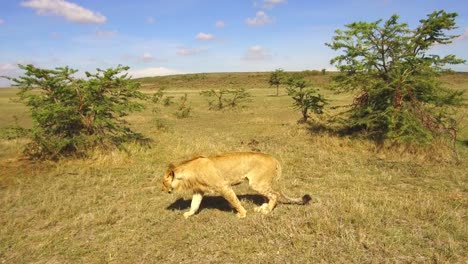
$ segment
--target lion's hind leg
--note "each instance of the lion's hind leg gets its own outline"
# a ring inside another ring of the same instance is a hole
[[[254,210],[256,212],[260,212],[264,213],[267,212],[268,204],[266,201],[265,203],[264,203],[260,206],[255,207]]]
[[[265,195],[268,199],[268,203],[267,204],[263,204],[260,208],[261,208],[260,212],[264,214],[268,214],[269,213],[276,207],[278,200],[279,195],[273,192],[265,192],[261,194]]]
[[[244,207],[242,205],[234,192],[231,187],[227,186],[223,186],[223,187],[219,189],[219,193],[235,208],[237,212],[237,216],[240,218],[244,218],[246,215],[246,211]]]
[[[263,203],[262,205],[256,208],[255,209],[256,212],[260,212],[264,214],[267,214],[271,212],[276,206],[279,198],[279,194],[273,191],[268,188],[262,188],[262,186],[256,185],[251,185],[252,190],[253,189],[259,193],[263,196],[268,199],[268,202]]]
[[[254,208],[254,211],[257,212],[265,212],[263,211],[267,210],[268,204],[268,200],[266,196],[262,195],[261,196],[264,200],[264,201],[261,205]]]

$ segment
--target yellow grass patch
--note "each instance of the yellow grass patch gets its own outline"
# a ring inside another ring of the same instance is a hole
[[[281,90],[280,97],[271,96],[277,90],[267,88],[265,74],[247,73],[226,75],[218,74],[194,77],[168,77],[144,80],[155,89],[165,85],[173,96],[182,95],[181,90],[192,90],[188,97],[193,107],[193,117],[178,120],[173,114],[176,106],[162,107],[160,113],[152,113],[151,108],[128,118],[136,130],[148,136],[153,141],[146,147],[135,144],[126,144],[126,151],[96,151],[87,159],[63,160],[56,162],[33,162],[21,158],[21,148],[26,142],[22,140],[0,140],[0,263],[73,263],[77,262],[154,263],[337,263],[432,262],[463,263],[467,261],[468,235],[468,155],[466,145],[458,144],[459,162],[455,162],[450,151],[437,145],[424,149],[402,147],[377,146],[372,142],[320,132],[305,124],[296,124],[301,115],[291,107],[292,101]],[[309,192],[316,201],[307,206],[280,205],[268,216],[252,211],[259,201],[244,184],[234,188],[248,212],[245,219],[239,220],[226,201],[215,194],[203,199],[200,212],[187,221],[181,215],[191,205],[189,200],[160,192],[162,175],[169,162],[186,159],[198,154],[208,155],[233,151],[262,151],[275,156],[283,165],[282,188],[293,197]],[[226,78],[233,78],[238,85],[249,89],[254,97],[247,109],[223,112],[209,111],[206,101],[199,94],[200,90],[224,87]],[[450,85],[463,90],[468,89],[468,77],[459,75]],[[21,114],[24,109],[11,111],[7,100],[0,108],[6,115]],[[334,97],[333,93],[325,90],[334,105],[348,100],[344,96]],[[324,85],[327,76],[310,76],[311,80]],[[0,98],[14,96],[14,92],[0,90]],[[11,119],[2,119],[0,127],[11,126]],[[465,129],[459,132],[461,141],[468,138]],[[459,113],[466,113],[466,108],[461,108]],[[168,129],[160,128],[161,121]]]

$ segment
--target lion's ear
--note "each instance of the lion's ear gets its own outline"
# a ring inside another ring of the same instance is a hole
[[[201,158],[206,158],[206,156],[204,155],[195,154],[195,156],[194,154],[190,160],[195,160]]]
[[[166,171],[166,177],[171,177],[169,178],[173,179],[175,175],[174,171],[175,167],[172,163],[170,164],[169,165]]]
[[[168,171],[169,169],[174,170],[175,169],[175,165],[172,163],[171,162],[168,166]]]

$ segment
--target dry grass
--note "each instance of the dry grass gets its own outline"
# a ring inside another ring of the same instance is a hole
[[[99,263],[103,262],[126,263],[146,262],[153,263],[294,263],[431,262],[464,263],[468,262],[468,180],[467,147],[459,145],[460,163],[447,158],[449,151],[437,149],[419,150],[409,154],[407,149],[380,149],[370,142],[315,132],[306,125],[297,125],[300,114],[290,107],[292,101],[286,96],[270,96],[276,90],[257,86],[265,77],[257,74],[245,74],[243,79],[236,75],[240,82],[245,79],[245,87],[250,89],[254,97],[248,108],[230,112],[209,112],[206,101],[190,86],[198,80],[173,80],[178,86],[186,86],[194,110],[192,118],[178,120],[173,114],[175,107],[163,108],[157,116],[149,110],[129,118],[135,128],[154,139],[150,148],[129,144],[126,152],[95,153],[89,159],[36,163],[21,159],[20,148],[25,142],[4,140],[0,142],[0,263]],[[189,208],[190,200],[160,192],[160,178],[169,161],[184,159],[196,154],[213,154],[230,151],[247,151],[257,149],[277,157],[284,166],[282,183],[286,193],[296,197],[309,192],[316,200],[308,206],[280,205],[268,216],[253,212],[253,208],[259,200],[255,193],[243,185],[235,188],[248,211],[247,218],[238,219],[225,200],[215,195],[204,199],[200,213],[185,221],[181,214]],[[468,89],[468,78],[463,76],[462,81],[451,83],[458,89]],[[169,81],[165,84],[172,95],[180,96],[184,89],[175,89]],[[208,76],[204,80],[209,86],[217,82]],[[347,99],[337,97],[334,103]],[[0,105],[7,109],[9,103]]]

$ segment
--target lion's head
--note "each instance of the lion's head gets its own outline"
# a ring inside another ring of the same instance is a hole
[[[162,191],[169,193],[171,193],[173,189],[172,185],[174,177],[174,166],[171,164],[168,169],[167,169],[163,179],[163,184]]]

